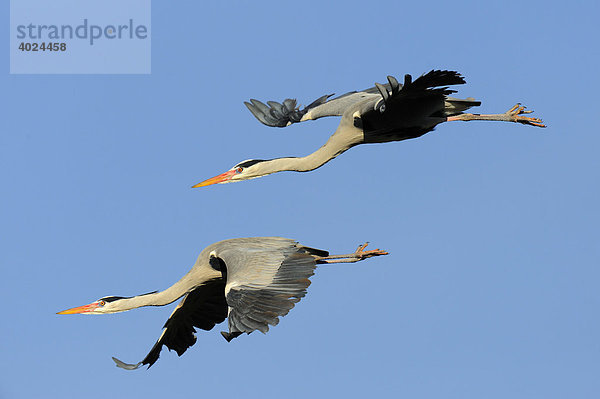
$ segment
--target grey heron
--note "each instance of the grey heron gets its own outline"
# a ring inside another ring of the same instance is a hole
[[[433,70],[412,81],[411,75],[405,75],[404,84],[400,84],[393,76],[387,76],[388,83],[384,85],[376,83],[374,87],[361,91],[355,91],[330,99],[331,95],[324,95],[302,109],[296,106],[296,99],[287,99],[280,103],[268,100],[267,105],[254,99],[244,103],[254,116],[263,124],[274,127],[284,127],[296,123],[331,116],[341,116],[341,121],[337,129],[324,145],[310,155],[302,157],[286,157],[267,160],[253,159],[240,162],[224,173],[194,185],[193,188],[251,179],[282,171],[293,171],[304,172],[316,169],[356,145],[367,143],[382,143],[417,138],[433,130],[438,124],[449,121],[465,121],[480,120],[513,122],[540,127],[545,127],[542,120],[524,115],[532,113],[519,103],[502,114],[479,114],[463,113],[468,109],[482,103],[472,98],[460,99],[447,96],[455,91],[447,88],[451,85],[464,84],[465,80],[457,71]]]
[[[208,331],[228,318],[228,332],[220,332],[228,342],[244,333],[249,334],[256,330],[266,333],[270,327],[278,324],[280,316],[285,316],[305,294],[317,264],[357,262],[371,257],[389,254],[381,249],[365,250],[367,244],[360,245],[354,253],[343,255],[331,255],[326,251],[303,246],[293,240],[279,237],[253,237],[224,240],[208,246],[200,254],[191,270],[182,278],[166,290],[131,297],[107,296],[85,305],[58,312],[58,314],[105,314],[121,312],[145,306],[163,306],[183,298],[166,322],[160,336],[145,358],[136,364],[125,363],[113,357],[117,367],[132,370],[144,365],[152,366],[158,359],[163,345],[181,355],[196,342],[195,327]]]

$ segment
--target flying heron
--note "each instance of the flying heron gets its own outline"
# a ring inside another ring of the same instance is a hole
[[[276,237],[255,237],[224,240],[206,247],[200,254],[191,270],[182,278],[166,290],[131,297],[109,296],[101,298],[89,304],[62,311],[57,314],[105,314],[121,312],[145,306],[161,306],[169,304],[183,297],[165,324],[161,335],[144,359],[136,364],[125,363],[113,357],[117,367],[132,370],[144,365],[152,366],[158,359],[163,345],[181,355],[196,342],[195,327],[208,331],[228,318],[229,332],[220,332],[228,342],[244,333],[249,334],[256,330],[266,333],[270,327],[278,324],[280,316],[285,316],[305,294],[317,264],[357,262],[374,256],[387,255],[384,250],[365,250],[367,244],[360,245],[354,253],[343,255],[331,255],[326,251],[303,246],[291,239]]]
[[[275,127],[285,127],[291,124],[331,116],[341,116],[341,121],[337,129],[324,145],[310,155],[302,157],[286,157],[267,160],[253,159],[240,162],[224,173],[197,184],[192,187],[201,187],[219,183],[228,183],[255,178],[282,171],[293,171],[304,172],[316,169],[356,145],[367,143],[382,143],[417,138],[433,130],[438,124],[449,121],[464,121],[481,120],[515,122],[544,128],[543,120],[523,115],[532,113],[519,103],[502,114],[479,114],[463,113],[468,109],[482,103],[472,98],[460,99],[447,96],[456,91],[444,86],[464,84],[465,80],[458,72],[433,70],[413,81],[411,75],[405,75],[404,84],[400,84],[393,76],[387,76],[388,83],[384,85],[376,83],[374,87],[363,91],[347,93],[336,98],[330,99],[331,95],[324,95],[302,109],[296,106],[296,99],[287,99],[280,103],[268,100],[267,105],[254,99],[244,103],[255,117],[265,125]]]

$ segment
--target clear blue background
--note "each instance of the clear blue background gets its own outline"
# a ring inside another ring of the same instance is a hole
[[[151,76],[9,76],[8,38],[4,41],[1,110],[1,261],[0,398],[292,397],[525,398],[596,398],[600,389],[599,257],[600,137],[598,130],[599,6],[592,2],[428,2],[424,4],[394,2],[283,2],[212,5],[153,1]],[[350,252],[363,240],[390,251],[392,255],[359,263],[319,268],[306,298],[268,334],[254,333],[227,344],[217,331],[199,332],[197,344],[180,358],[166,350],[152,369],[130,372],[115,368],[111,354],[133,363],[143,358],[155,341],[173,306],[102,316],[57,316],[54,312],[88,303],[104,295],[133,295],[167,287],[187,272],[204,246],[225,238],[279,234],[336,253]],[[502,112],[522,100],[550,125],[546,130],[514,124],[486,122],[447,123],[418,140],[358,147],[312,173],[282,173],[246,182],[195,189],[189,187],[245,159],[310,154],[334,131],[337,120],[322,120],[277,130],[259,124],[242,104],[249,98],[280,100],[295,96],[304,105],[324,94],[366,88],[390,75],[420,74],[434,68],[457,69],[468,81],[458,94],[483,100],[479,112]]]

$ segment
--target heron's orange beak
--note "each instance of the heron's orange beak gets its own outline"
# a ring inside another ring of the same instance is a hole
[[[71,314],[75,314],[91,312],[97,308],[99,307],[99,306],[98,302],[92,302],[94,303],[73,308],[56,313],[60,315]]]
[[[206,180],[191,187],[195,188],[207,186],[214,184],[226,182],[228,180],[237,173],[236,172],[235,170],[231,170],[226,172],[209,179]]]

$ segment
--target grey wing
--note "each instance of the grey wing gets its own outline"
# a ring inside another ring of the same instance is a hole
[[[334,94],[323,96],[314,101],[303,109],[299,108],[295,99],[287,99],[280,103],[273,101],[269,101],[265,104],[258,100],[253,99],[244,103],[254,116],[262,123],[268,126],[277,127],[286,127],[293,123],[316,119],[329,116],[340,116],[355,104],[368,98],[372,98],[376,100],[380,98],[379,94],[375,88],[371,88],[366,90],[357,92],[350,92],[332,99],[328,99]]]
[[[268,126],[275,127],[285,127],[293,123],[300,122],[305,114],[311,109],[324,104],[331,95],[324,95],[316,100],[306,107],[302,109],[299,108],[295,99],[287,99],[280,103],[273,101],[267,101],[267,105],[258,100],[254,99],[244,103],[253,115],[262,123]]]
[[[189,292],[177,306],[165,324],[162,334],[144,359],[136,364],[129,364],[112,357],[118,367],[131,370],[147,364],[149,369],[158,359],[163,345],[170,350],[175,350],[179,356],[196,343],[195,327],[205,330],[211,330],[215,325],[224,321],[227,316],[227,305],[224,294],[225,284],[224,279],[215,279]]]
[[[436,95],[441,94],[446,95],[455,91],[445,88],[435,89],[435,87],[460,84],[466,83],[461,75],[454,71],[447,71],[433,70],[412,81],[411,75],[405,75],[404,84],[400,84],[394,77],[388,76],[388,83],[384,84],[375,83],[375,86],[358,92],[351,92],[330,100],[323,104],[308,111],[301,120],[317,119],[324,116],[341,115],[356,104],[361,103],[361,109],[367,109],[371,107],[373,111],[383,112],[385,108],[381,109],[384,104],[391,101],[400,102],[405,102],[422,95],[423,92]],[[451,111],[458,112],[481,103],[471,98],[464,100],[447,98],[448,106]]]
[[[230,340],[243,333],[250,333],[255,330],[265,333],[269,330],[269,325],[274,326],[278,324],[280,316],[285,316],[306,293],[307,288],[310,284],[309,277],[313,275],[316,264],[314,256],[326,256],[327,252],[301,246],[291,240],[279,241],[271,241],[267,247],[251,248],[242,255],[228,251],[224,252],[219,255],[227,267],[227,284],[225,290],[226,298],[229,308],[228,318],[229,328],[229,333],[222,333],[226,339]]]

